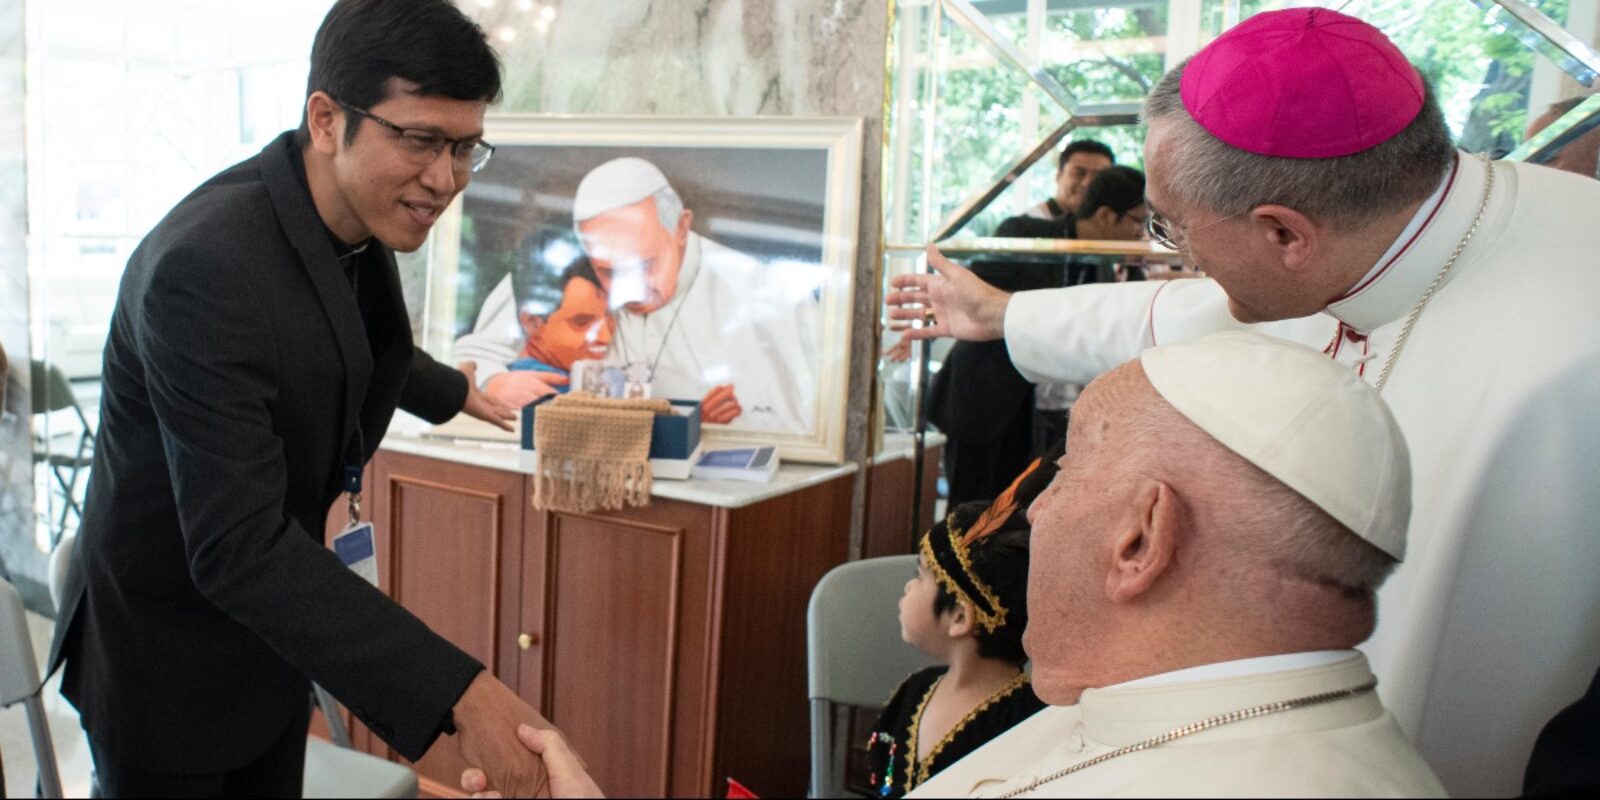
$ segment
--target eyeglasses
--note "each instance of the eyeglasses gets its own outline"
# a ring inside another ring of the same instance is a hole
[[[1150,209],[1145,222],[1145,229],[1153,241],[1175,251],[1180,251],[1186,249],[1189,237],[1194,233],[1248,213],[1251,209],[1239,212],[1187,231],[1176,226],[1171,221],[1154,209]]]
[[[418,166],[424,166],[433,162],[446,147],[450,147],[455,168],[459,171],[476,173],[483,169],[495,151],[495,147],[477,137],[458,139],[444,136],[429,130],[403,127],[361,108],[335,100],[341,107],[361,117],[371,120],[395,133],[407,158]]]

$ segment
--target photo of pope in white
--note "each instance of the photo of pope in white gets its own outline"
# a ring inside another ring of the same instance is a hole
[[[828,153],[823,150],[738,148],[519,146],[510,148],[464,194],[455,340],[450,355],[457,362],[475,362],[477,379],[488,394],[518,406],[565,388],[566,377],[546,371],[510,369],[526,336],[516,274],[531,270],[557,273],[581,257],[591,266],[610,317],[590,346],[609,364],[638,366],[648,377],[655,397],[701,401],[702,419],[709,429],[776,439],[814,436],[824,424],[823,371],[830,369],[825,300],[849,274],[824,265]]]

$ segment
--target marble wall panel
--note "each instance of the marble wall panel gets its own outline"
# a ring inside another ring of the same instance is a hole
[[[5,407],[0,415],[0,562],[26,595],[35,600],[43,581],[45,561],[33,544],[33,485],[30,436],[28,289],[26,246],[26,171],[25,164],[23,0],[0,0],[0,339],[11,365]]]
[[[479,0],[458,0],[460,6],[483,25],[502,54],[506,77],[505,98],[497,110],[530,113],[744,116],[753,115],[862,117],[866,122],[850,385],[846,450],[852,460],[865,457],[877,334],[877,282],[881,220],[880,184],[888,0],[565,0],[547,24],[539,21],[548,0],[496,0],[486,6]]]

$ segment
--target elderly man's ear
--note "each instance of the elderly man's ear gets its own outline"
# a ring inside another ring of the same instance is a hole
[[[1171,487],[1163,482],[1151,480],[1141,487],[1136,497],[1135,514],[1129,526],[1114,538],[1106,589],[1108,599],[1116,603],[1131,602],[1149,590],[1171,565],[1181,533],[1182,516],[1179,498]]]

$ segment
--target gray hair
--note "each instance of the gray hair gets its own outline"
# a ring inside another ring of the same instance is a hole
[[[1343,157],[1304,159],[1264,156],[1233,147],[1209,133],[1195,121],[1181,101],[1180,83],[1189,59],[1165,74],[1145,100],[1142,117],[1146,124],[1161,121],[1173,124],[1169,147],[1160,170],[1160,180],[1175,196],[1224,216],[1238,215],[1264,204],[1281,204],[1341,230],[1356,229],[1426,198],[1435,191],[1452,163],[1455,148],[1430,82],[1423,78],[1425,95],[1422,110],[1399,134],[1367,150]]]
[[[684,208],[681,198],[671,186],[666,186],[653,193],[658,219],[663,227],[670,232],[676,230]]]
[[[1284,577],[1336,589],[1352,600],[1369,600],[1400,562],[1365,540],[1314,503],[1245,459],[1236,456],[1212,479],[1225,480],[1239,489],[1238,496],[1252,499],[1235,507],[1238,534],[1232,542],[1245,555],[1267,564]]]
[[[1177,488],[1193,511],[1205,517],[1207,528],[1222,540],[1230,557],[1260,565],[1283,578],[1335,589],[1351,600],[1367,601],[1400,563],[1281,481],[1222,444],[1175,409],[1144,380],[1136,395],[1119,385],[1101,386],[1112,391],[1101,398],[1120,411],[1120,421],[1136,442],[1128,458],[1121,459],[1111,480],[1129,480],[1151,465]]]

